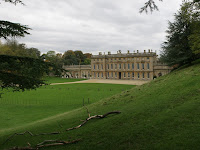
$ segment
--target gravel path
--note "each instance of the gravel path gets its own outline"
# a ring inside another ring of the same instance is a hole
[[[56,85],[65,84],[69,84],[84,83],[102,83],[117,84],[122,84],[137,85],[141,85],[149,82],[149,81],[133,80],[113,80],[105,79],[107,80],[103,79],[88,79],[90,80],[85,80],[74,82],[57,83],[55,83],[49,84],[52,85]]]

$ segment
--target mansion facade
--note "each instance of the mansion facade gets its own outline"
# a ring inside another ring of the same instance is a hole
[[[120,49],[116,54],[112,54],[109,51],[107,55],[104,53],[103,55],[100,51],[99,55],[92,55],[91,60],[91,65],[76,65],[64,66],[64,69],[68,70],[70,72],[67,72],[66,76],[70,78],[81,78],[102,79],[114,79],[119,80],[117,79],[128,80],[152,80],[153,78],[161,76],[167,74],[171,71],[172,68],[164,64],[160,63],[157,57],[156,52],[151,51],[150,49],[147,53],[144,49],[144,53],[139,53],[139,51],[132,53],[128,50],[126,54],[122,53]]]

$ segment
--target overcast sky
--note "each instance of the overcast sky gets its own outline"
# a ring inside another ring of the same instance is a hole
[[[144,13],[140,14],[139,10],[147,0],[23,0],[26,6],[20,5],[15,6],[8,3],[0,3],[0,19],[23,24],[28,26],[33,29],[30,31],[31,35],[28,35],[23,38],[16,39],[21,43],[25,43],[29,47],[34,47],[39,49],[43,54],[50,50],[63,53],[64,51],[71,50],[82,50],[84,53],[89,52],[97,55],[99,51],[104,52],[110,51],[115,54],[119,50],[125,53],[128,50],[138,50],[142,51],[145,49],[151,49],[159,51],[162,43],[165,39],[167,26],[168,26],[168,20],[173,20],[173,14],[176,13],[180,6],[182,0],[165,0],[161,2],[156,1],[160,11],[147,14]]]

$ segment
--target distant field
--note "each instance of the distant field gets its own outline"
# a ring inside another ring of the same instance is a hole
[[[44,78],[45,82],[46,83],[50,84],[51,83],[58,83],[69,82],[73,82],[85,80],[87,79],[71,79],[67,78],[55,77],[46,77]]]
[[[124,85],[100,84],[70,84],[66,85],[56,85],[52,86],[50,85],[44,86],[35,90],[28,91],[22,92],[9,92],[4,91],[3,98],[0,99],[0,131],[9,128],[13,128],[42,119],[48,117],[61,113],[69,111],[83,106],[83,98],[84,100],[84,104],[87,105],[94,103],[100,100],[118,93],[124,90],[130,89],[135,86]],[[59,79],[51,78],[49,82],[55,82],[59,81]],[[62,80],[65,81],[71,82],[76,80]]]

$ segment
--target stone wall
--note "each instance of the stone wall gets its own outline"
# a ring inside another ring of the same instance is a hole
[[[64,76],[64,77],[69,78],[91,78],[91,65],[67,65],[62,67],[66,70],[68,70],[68,71]]]

